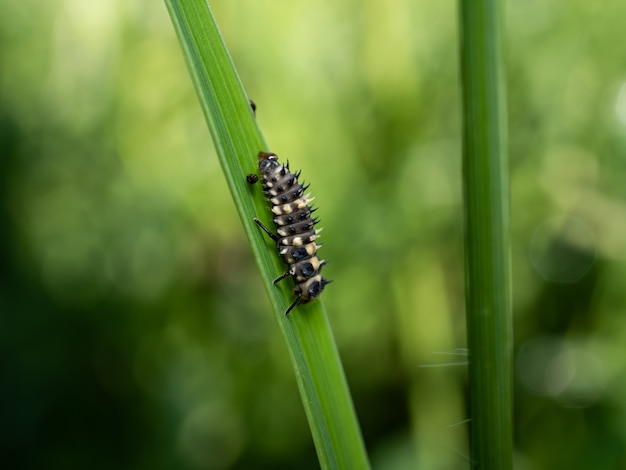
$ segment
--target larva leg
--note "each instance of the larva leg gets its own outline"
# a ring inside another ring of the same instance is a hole
[[[265,231],[270,238],[278,243],[279,237],[264,225],[259,219],[255,218],[254,219],[255,223],[264,231]]]
[[[285,312],[285,315],[288,315],[291,310],[297,305],[300,303],[301,298],[302,297],[298,296],[287,309]]]
[[[275,279],[273,280],[273,284],[275,285],[283,279],[292,274],[291,270],[287,270],[286,272]]]

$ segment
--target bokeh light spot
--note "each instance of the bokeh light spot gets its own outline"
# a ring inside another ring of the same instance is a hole
[[[605,374],[601,362],[591,353],[584,348],[574,346],[560,337],[550,336],[541,336],[527,342],[521,347],[517,357],[517,363],[518,377],[522,385],[532,394],[552,397],[559,401],[562,405],[576,408],[589,406],[601,396],[605,388]]]
[[[205,404],[196,408],[188,415],[179,431],[178,441],[181,454],[191,468],[205,468],[218,469],[229,468],[240,454],[243,442],[243,433],[236,414],[233,410],[220,409],[212,404]]]
[[[551,282],[570,283],[580,280],[590,269],[596,258],[596,242],[593,229],[586,222],[574,217],[565,215],[554,217],[542,223],[536,227],[530,243],[529,253],[530,261],[534,269],[546,280]]]

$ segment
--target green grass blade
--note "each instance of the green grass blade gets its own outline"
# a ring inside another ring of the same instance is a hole
[[[255,215],[272,227],[271,217],[259,185],[251,186],[246,183],[245,175],[257,171],[257,153],[261,150],[268,150],[248,104],[246,96],[206,0],[165,0],[178,36],[228,184],[268,292],[278,322],[287,344],[321,466],[325,469],[368,469],[369,465],[347,384],[325,310],[321,302],[317,301],[298,307],[287,317],[282,314],[294,297],[285,281],[276,287],[271,284],[272,280],[285,269],[275,251],[273,242],[269,241],[253,222]]]
[[[465,210],[466,270],[468,345],[470,351],[471,456],[473,468],[503,470],[512,468],[512,332],[510,278],[510,237],[509,190],[506,145],[505,97],[501,53],[501,2],[497,0],[460,0],[462,93],[463,99],[463,167]]]

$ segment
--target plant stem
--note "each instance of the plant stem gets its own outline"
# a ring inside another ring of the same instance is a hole
[[[460,0],[461,69],[463,112],[463,170],[465,210],[466,276],[466,303],[468,332],[471,422],[470,447],[473,468],[505,470],[512,468],[512,331],[510,281],[510,236],[509,191],[506,143],[505,93],[502,66],[501,25],[502,12],[500,0]]]

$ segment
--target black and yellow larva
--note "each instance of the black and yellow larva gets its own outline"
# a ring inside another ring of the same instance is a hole
[[[314,199],[304,193],[309,186],[304,186],[297,181],[301,172],[291,173],[288,163],[284,164],[278,163],[278,157],[273,153],[259,152],[259,169],[262,180],[264,193],[270,202],[276,228],[276,234],[267,228],[258,218],[253,219],[276,243],[279,254],[288,266],[287,271],[273,281],[274,285],[291,274],[295,284],[294,291],[296,298],[285,312],[285,316],[297,305],[307,303],[320,295],[326,285],[333,281],[326,280],[320,273],[321,269],[328,261],[318,259],[317,250],[321,247],[316,243],[320,230],[314,228],[320,219],[310,217],[313,211],[318,210],[307,205]]]

